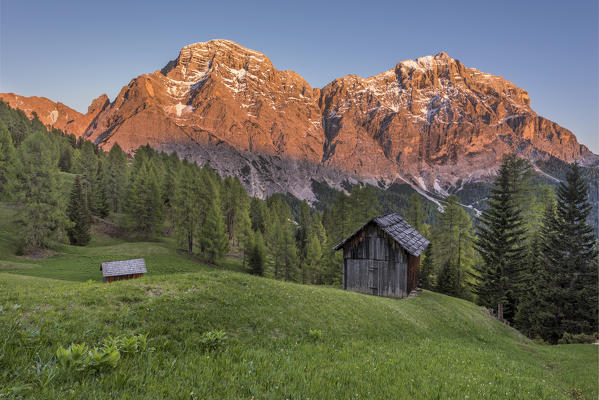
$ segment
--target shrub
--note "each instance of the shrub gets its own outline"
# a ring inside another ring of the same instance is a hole
[[[558,340],[558,344],[589,344],[595,342],[597,339],[597,333],[591,334],[586,334],[582,333],[578,334],[573,334],[565,332],[562,337],[562,338]]]
[[[319,341],[322,337],[322,332],[319,330],[314,329],[310,329],[308,333],[308,335],[309,339],[315,342]]]
[[[226,332],[219,330],[215,330],[213,331],[209,331],[204,333],[200,339],[200,343],[203,349],[207,351],[212,351],[224,346],[224,345],[228,338]]]

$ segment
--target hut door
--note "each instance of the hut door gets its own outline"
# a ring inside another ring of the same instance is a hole
[[[368,265],[368,282],[371,295],[372,294],[378,294],[379,278],[378,270],[378,266],[373,264],[371,260]]]

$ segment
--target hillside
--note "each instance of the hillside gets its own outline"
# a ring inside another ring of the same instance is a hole
[[[9,398],[53,399],[57,398],[188,399],[213,398],[354,398],[359,399],[418,398],[505,398],[516,399],[597,398],[597,345],[539,346],[485,314],[483,310],[471,303],[426,291],[417,297],[399,300],[350,293],[334,288],[292,284],[221,269],[240,266],[231,259],[222,267],[205,266],[177,252],[169,238],[151,242],[128,242],[96,233],[89,247],[62,246],[48,257],[39,259],[11,256],[16,232],[12,222],[14,213],[10,206],[0,205],[0,319],[0,394]],[[58,366],[55,354],[58,346],[84,342],[95,347],[112,335],[127,335],[145,333],[154,351],[123,356],[114,370],[96,374],[88,372],[70,373]],[[140,280],[102,284],[99,261],[146,256],[149,274]],[[217,330],[224,330],[229,338],[215,351],[202,350],[202,334]]]
[[[341,189],[343,181],[360,181],[383,186],[406,182],[422,190],[444,195],[466,183],[490,180],[505,153],[514,152],[533,161],[554,157],[568,163],[577,160],[587,164],[597,163],[598,158],[576,139],[574,133],[539,115],[531,107],[528,92],[502,77],[481,72],[444,53],[399,62],[393,68],[367,78],[349,75],[336,79],[322,88],[313,88],[296,72],[278,70],[266,55],[227,40],[212,40],[184,46],[176,58],[159,70],[133,78],[110,103],[104,95],[93,101],[87,114],[65,119],[57,106],[52,109],[46,100],[0,93],[0,98],[30,114],[35,110],[44,123],[81,135],[107,150],[117,142],[129,153],[147,143],[158,150],[177,151],[179,155],[202,164],[208,162],[223,175],[234,175],[240,178],[251,195],[262,198],[275,192],[290,193],[301,199],[317,200],[311,186],[313,180]]]

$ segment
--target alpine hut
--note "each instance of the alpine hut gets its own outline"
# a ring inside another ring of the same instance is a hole
[[[100,269],[103,275],[103,281],[106,282],[139,278],[147,272],[144,258],[140,258],[138,259],[134,259],[117,261],[105,262],[101,263]]]
[[[420,255],[430,242],[411,226],[399,215],[393,212],[387,215],[373,218],[340,243],[335,246],[333,250],[343,249],[343,289],[364,293],[388,297],[403,298],[408,296],[418,285],[420,262]]]

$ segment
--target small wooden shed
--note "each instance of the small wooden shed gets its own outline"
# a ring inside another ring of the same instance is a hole
[[[343,249],[343,288],[347,290],[388,297],[403,298],[408,296],[412,290],[416,289],[419,279],[420,255],[430,242],[411,226],[398,214],[393,213],[371,219],[347,238],[333,248],[335,250]]]
[[[139,278],[147,272],[144,258],[139,258],[137,259],[123,260],[117,261],[105,262],[101,263],[100,269],[103,275],[103,281],[106,282]]]

